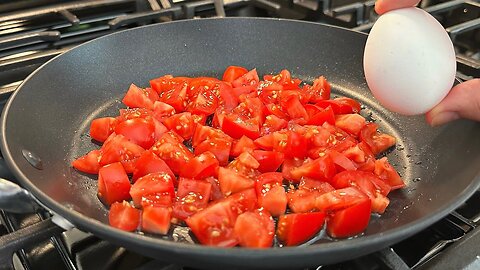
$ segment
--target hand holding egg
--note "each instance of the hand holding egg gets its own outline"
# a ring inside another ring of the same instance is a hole
[[[456,64],[454,47],[448,35],[438,21],[425,11],[412,7],[390,11],[379,17],[371,31],[366,44],[364,55],[364,69],[367,82],[371,91],[384,107],[392,111],[406,115],[414,115],[426,113],[436,105],[448,94],[455,80]]]

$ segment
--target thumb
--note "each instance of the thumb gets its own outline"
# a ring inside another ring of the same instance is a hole
[[[480,121],[480,79],[473,79],[457,85],[456,85],[442,101],[426,114],[426,121],[432,126],[436,126],[441,125],[459,118],[464,118],[477,121]]]
[[[408,7],[412,7],[417,5],[420,1],[421,0],[378,0],[375,4],[375,11],[380,15],[387,12],[391,10]]]

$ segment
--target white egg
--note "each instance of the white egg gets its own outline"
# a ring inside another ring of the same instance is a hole
[[[368,37],[364,53],[364,72],[370,90],[383,106],[392,111],[406,115],[415,115],[427,112],[440,102],[448,93],[454,83],[456,70],[456,61],[454,47],[447,33],[438,21],[428,13],[418,8],[405,8],[388,12],[378,18]]]

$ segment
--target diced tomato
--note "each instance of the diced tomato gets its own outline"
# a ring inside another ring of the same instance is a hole
[[[299,179],[297,175],[297,177],[292,176],[292,170],[293,170],[300,166],[304,163],[304,159],[285,159],[282,166],[282,174],[284,178],[290,181],[298,183]]]
[[[285,213],[287,206],[287,197],[286,192],[283,186],[279,185],[275,185],[265,192],[258,196],[258,205],[267,211],[273,216],[279,216]]]
[[[170,105],[176,109],[174,110],[178,113],[183,112],[186,106],[187,98],[187,94],[188,84],[191,79],[179,77],[175,78],[169,75],[149,81],[152,87],[159,95],[159,100]]]
[[[151,151],[150,150],[142,153],[142,154],[137,160],[135,164],[135,168],[133,172],[132,181],[135,182],[139,178],[148,174],[153,173],[163,172],[169,175],[173,179],[175,178],[174,174],[166,163],[160,158]]]
[[[203,179],[207,177],[214,176],[219,166],[219,162],[216,158],[214,154],[209,151],[206,151],[197,156],[189,161],[186,167],[182,168],[180,172],[180,176],[186,177],[188,178]]]
[[[242,76],[248,72],[248,71],[246,68],[238,66],[230,66],[228,67],[227,67],[223,74],[222,79],[223,81],[231,83]]]
[[[315,208],[326,211],[335,211],[341,209],[347,208],[364,200],[369,198],[365,194],[354,187],[346,187],[348,188],[339,189],[329,192],[325,193],[315,199]]]
[[[204,180],[207,181],[211,184],[211,191],[210,200],[214,201],[219,200],[225,198],[221,190],[220,185],[217,178],[213,177],[209,177]]]
[[[250,188],[236,193],[224,199],[224,200],[230,202],[232,207],[237,209],[237,213],[242,213],[248,211],[252,211],[257,208],[258,208],[258,202],[255,190],[254,188]]]
[[[283,177],[281,173],[277,172],[268,172],[257,176],[256,179],[255,188],[258,196],[265,193],[269,190],[270,190],[272,186],[279,185],[281,186],[283,182]]]
[[[299,181],[302,177],[306,177],[322,181],[328,181],[335,175],[336,171],[335,165],[332,159],[329,155],[325,155],[314,160],[308,161],[304,163],[299,167],[293,168],[290,173],[293,180]]]
[[[161,206],[148,205],[143,208],[142,215],[141,227],[144,232],[159,234],[166,234],[169,232],[171,216],[171,209]]]
[[[261,134],[262,136],[282,129],[287,127],[288,122],[285,120],[277,116],[272,114],[273,115],[267,115],[261,129]]]
[[[333,213],[331,217],[329,217],[327,224],[327,231],[330,236],[337,238],[343,238],[353,236],[358,234],[364,231],[368,225],[370,219],[370,215],[371,203],[369,199],[365,199],[345,209]]]
[[[361,108],[361,107],[360,103],[353,99],[345,97],[340,97],[342,98],[338,98],[331,100],[322,100],[316,103],[316,105],[323,108],[328,108],[326,107],[331,106],[335,114],[345,114],[356,113],[360,112]]]
[[[391,190],[393,190],[405,187],[405,184],[398,173],[388,161],[389,160],[385,157],[375,161],[375,166],[374,173],[382,179],[389,185],[391,186]]]
[[[333,110],[329,105],[327,108],[323,109],[316,113],[311,116],[307,123],[309,125],[321,125],[326,122],[330,124],[335,124],[335,116]]]
[[[357,169],[354,162],[353,162],[343,154],[338,152],[334,150],[327,150],[328,155],[332,158],[332,160],[335,164],[338,172],[339,171],[344,170],[349,171],[353,171]]]
[[[277,171],[281,164],[283,163],[284,159],[284,154],[279,152],[269,151],[258,150],[254,150],[252,153],[253,157],[259,162],[259,165],[258,170],[261,172],[268,172]]]
[[[91,150],[87,155],[80,157],[72,162],[72,166],[76,169],[82,172],[90,174],[98,174],[100,167],[99,161],[101,157],[101,151],[99,150]]]
[[[214,94],[212,90],[204,90],[196,95],[193,99],[191,99],[189,104],[187,106],[187,110],[195,114],[202,114],[209,115],[214,113],[217,108],[219,104],[219,102],[218,97]]]
[[[190,160],[194,158],[194,156],[186,146],[181,143],[177,142],[163,142],[163,144],[162,140],[158,141],[152,146],[151,151],[164,160],[173,172],[174,174],[179,175],[182,169],[186,167]]]
[[[119,123],[115,127],[115,133],[124,136],[129,140],[146,149],[151,147],[155,141],[155,127],[154,123],[152,119],[136,118],[132,119],[129,119]]]
[[[306,178],[300,182],[297,190],[290,189],[290,190],[287,194],[289,208],[294,212],[297,213],[309,212],[316,209],[316,203],[315,205],[316,198],[325,193],[335,190],[329,183],[321,181],[313,180]]]
[[[172,116],[176,113],[174,107],[166,103],[160,101],[156,101],[153,106],[153,115],[156,119],[161,120],[168,117]]]
[[[246,189],[253,188],[255,184],[255,181],[235,171],[236,170],[220,167],[218,174],[218,179],[222,193],[226,196],[229,196],[230,194],[238,192]]]
[[[218,91],[220,99],[219,101],[219,105],[223,107],[225,109],[229,111],[236,107],[238,105],[239,101],[238,97],[233,89],[230,84],[221,82],[219,83],[218,84]]]
[[[167,128],[174,131],[178,134],[183,138],[187,140],[191,138],[193,135],[195,126],[194,125],[192,115],[190,112],[186,112],[182,113],[176,114],[165,119],[164,118],[164,123]]]
[[[256,69],[252,69],[238,78],[232,81],[232,85],[235,89],[237,87],[248,86],[256,86],[259,82],[259,78]]]
[[[195,155],[199,155],[207,151],[212,152],[218,161],[219,165],[223,166],[229,163],[228,162],[232,144],[230,140],[219,138],[214,138],[209,139],[205,140],[196,146],[194,151]]]
[[[302,104],[301,104],[298,96],[290,96],[286,102],[285,104],[286,108],[285,108],[287,112],[291,119],[303,119],[306,123],[308,120],[308,115],[305,109]]]
[[[358,114],[342,114],[344,115],[339,115],[335,116],[335,123],[334,123],[336,126],[353,135],[358,136],[363,127],[367,124],[365,118]]]
[[[109,164],[104,166],[99,169],[98,182],[98,196],[101,201],[110,206],[112,203],[130,199],[129,191],[131,186],[127,174],[120,162]]]
[[[125,96],[122,101],[126,106],[133,108],[142,108],[153,109],[153,103],[159,99],[158,94],[150,88],[144,89],[140,88],[133,84],[131,84]]]
[[[95,140],[100,142],[104,142],[114,131],[117,121],[115,118],[111,117],[104,117],[95,119],[91,122],[90,131],[90,136]]]
[[[136,160],[145,150],[140,146],[134,143],[129,141],[122,135],[116,135],[114,132],[105,142],[101,149],[102,154],[99,163],[101,167],[108,164],[117,162],[121,162],[125,169],[127,173],[132,173],[134,169],[134,165]]]
[[[192,147],[196,147],[201,143],[206,140],[213,138],[217,138],[224,139],[230,141],[234,140],[229,136],[223,132],[221,130],[206,126],[200,125],[197,124],[195,130],[194,134],[192,138]]]
[[[210,198],[211,193],[212,185],[211,183],[203,180],[199,180],[184,178],[180,178],[177,191],[177,199],[174,204],[173,211],[173,216],[178,219],[184,220],[192,215],[197,212],[207,207],[208,202]]]
[[[126,201],[116,202],[111,205],[108,216],[109,220],[109,224],[113,227],[126,231],[135,231],[138,227],[140,222],[140,218],[141,212],[137,209],[132,206]]]
[[[374,123],[367,123],[364,127],[360,132],[360,139],[368,145],[372,151],[374,155],[376,155],[382,152],[395,145],[396,141],[395,137],[391,136],[387,134],[379,133],[377,132],[378,126]]]
[[[309,213],[303,213],[287,214],[279,217],[278,225],[276,233],[280,241],[287,246],[291,246],[298,245],[312,238],[320,231],[324,224],[325,220],[325,214],[322,212],[313,212]]]
[[[258,122],[254,119],[243,120],[240,116],[232,115],[227,115],[223,118],[223,122],[221,127],[222,131],[230,136],[235,139],[239,139],[243,136],[246,136],[254,140],[260,136],[260,128]]]
[[[235,222],[237,218],[238,214],[235,207],[232,208],[230,201],[219,201],[196,213],[187,219],[186,222],[189,227],[200,243],[211,246],[228,247],[232,247],[238,244],[238,241],[234,231]]]
[[[283,152],[285,156],[285,158],[303,158],[306,156],[307,150],[307,145],[308,143],[305,137],[298,133],[293,131],[289,131],[287,134],[287,138],[286,142],[279,141],[279,142],[274,144],[274,148],[276,148],[281,152]],[[283,151],[277,148],[279,146],[282,147],[283,144]],[[275,140],[275,135],[274,138]]]
[[[331,86],[325,78],[324,76],[320,76],[319,78],[315,79],[312,86],[306,85],[306,89],[305,87],[306,92],[310,94],[311,97],[309,101],[314,103],[322,100],[326,100],[330,99]]]
[[[130,190],[130,194],[135,206],[140,206],[142,201],[144,197],[153,195],[159,197],[166,196],[170,197],[173,201],[175,198],[174,183],[175,179],[172,179],[167,173],[161,172],[156,173],[151,173],[140,178],[133,184]]]
[[[275,230],[275,225],[274,221],[272,217],[267,211],[263,210],[256,210],[251,212],[247,212],[240,214],[236,220],[234,228],[234,232],[237,237],[239,244],[244,247],[259,248],[267,248],[272,246]]]
[[[245,152],[249,152],[254,150],[257,148],[253,140],[249,138],[246,136],[242,136],[238,141],[234,141],[230,152],[230,156],[235,157],[239,156],[241,153]]]

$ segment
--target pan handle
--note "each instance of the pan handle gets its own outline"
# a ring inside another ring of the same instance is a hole
[[[2,178],[0,178],[0,209],[10,212],[27,214],[28,213],[34,213],[43,208],[39,205],[29,191],[22,188],[18,185],[12,182]]]

